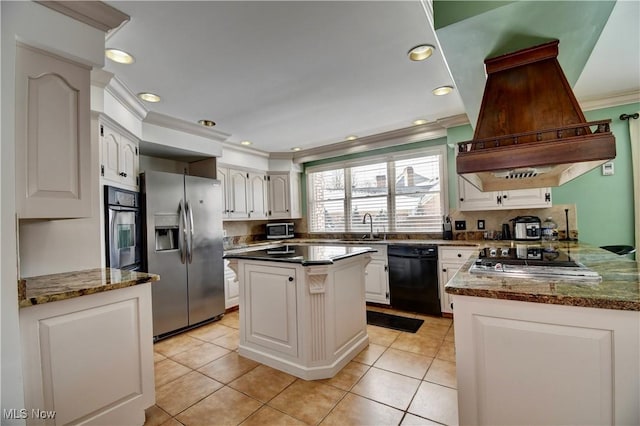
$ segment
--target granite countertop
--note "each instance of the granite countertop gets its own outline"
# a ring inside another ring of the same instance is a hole
[[[227,253],[223,257],[227,259],[235,259],[269,261],[302,264],[303,266],[332,264],[338,260],[371,252],[377,251],[369,247],[323,244],[316,245],[312,244],[280,244],[267,248],[260,248],[246,249],[239,252]]]
[[[470,273],[469,269],[474,262],[475,257],[470,258],[445,287],[445,291],[450,294],[551,304],[621,310],[640,311],[640,267],[638,263],[623,256],[619,256],[602,249],[582,243],[572,242],[555,242],[554,247],[569,253],[575,260],[601,275],[602,281],[598,283],[583,283],[575,281],[546,278],[522,278],[498,276],[490,276]],[[500,247],[502,245],[486,242],[486,246]]]
[[[94,269],[46,275],[20,279],[18,283],[18,289],[19,307],[24,307],[68,299],[80,296],[128,287],[160,280],[159,275],[109,268],[97,268]]]
[[[245,244],[229,246],[225,247],[225,254],[232,253],[240,253],[245,251],[254,250],[259,247],[265,248],[277,247],[286,244],[301,244],[352,245],[360,246],[363,245],[370,246],[379,244],[394,245],[436,245],[440,246],[479,247],[484,245],[489,241],[461,240],[423,239],[376,239],[372,240],[358,239],[338,239],[306,238],[293,238],[295,239],[262,241]]]

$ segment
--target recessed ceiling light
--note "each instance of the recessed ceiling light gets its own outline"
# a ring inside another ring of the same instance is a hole
[[[352,141],[357,139],[358,137],[354,135],[350,135],[345,138],[347,141]]]
[[[216,125],[216,124],[214,121],[205,119],[202,119],[197,122],[203,126],[208,127],[212,127]]]
[[[453,91],[453,87],[451,86],[442,86],[433,90],[432,93],[437,96],[441,96],[446,95],[452,92]]]
[[[252,145],[252,142],[247,140],[243,140],[245,141],[241,141],[240,144],[246,146]]]
[[[415,61],[422,61],[428,59],[432,55],[435,48],[433,45],[425,44],[420,45],[416,46],[409,50],[408,55],[410,60]]]
[[[115,62],[123,64],[131,64],[136,61],[133,56],[126,52],[118,49],[109,48],[105,50],[105,56],[109,59]]]
[[[143,93],[138,93],[137,97],[144,101],[154,103],[160,102],[161,98],[157,95],[152,93],[146,92],[141,92]]]
[[[412,124],[417,125],[422,125],[427,123],[429,121],[425,119],[418,119],[412,122],[414,123]]]
[[[291,148],[292,151],[296,151],[296,152],[301,150],[301,148],[299,147],[295,147]]]

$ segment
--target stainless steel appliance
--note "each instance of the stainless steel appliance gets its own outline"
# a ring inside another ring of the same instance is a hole
[[[469,270],[470,273],[494,276],[522,278],[540,278],[562,280],[578,280],[586,284],[591,284],[600,282],[602,278],[599,274],[572,258],[570,252],[551,247],[531,246],[522,244],[515,247],[501,247],[485,248],[480,251],[479,256]]]
[[[152,286],[153,331],[155,338],[161,338],[221,316],[224,312],[223,257],[221,197],[221,186],[219,181],[205,178],[161,172],[146,172],[141,175],[141,185],[144,203],[145,237],[145,260],[143,266],[144,272],[159,273],[161,280]]]
[[[267,239],[279,239],[294,238],[294,225],[291,221],[286,223],[270,223],[266,224],[266,235]]]
[[[540,218],[533,216],[518,216],[513,219],[514,237],[515,240],[541,240],[541,222]]]
[[[106,267],[129,270],[140,270],[141,266],[142,240],[141,214],[139,193],[104,185],[105,226],[106,258]]]
[[[441,316],[438,279],[437,258],[437,246],[388,245],[388,254],[390,297],[391,306],[398,309]]]

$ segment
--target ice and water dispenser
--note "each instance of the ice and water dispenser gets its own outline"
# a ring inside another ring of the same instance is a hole
[[[158,251],[177,250],[179,242],[179,216],[176,214],[154,214],[155,236],[155,250]]]

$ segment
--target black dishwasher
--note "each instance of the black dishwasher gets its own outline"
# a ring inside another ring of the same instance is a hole
[[[403,310],[441,316],[439,293],[437,261],[437,246],[433,245],[416,246],[406,245],[388,245],[388,251],[390,302],[392,307]]]

